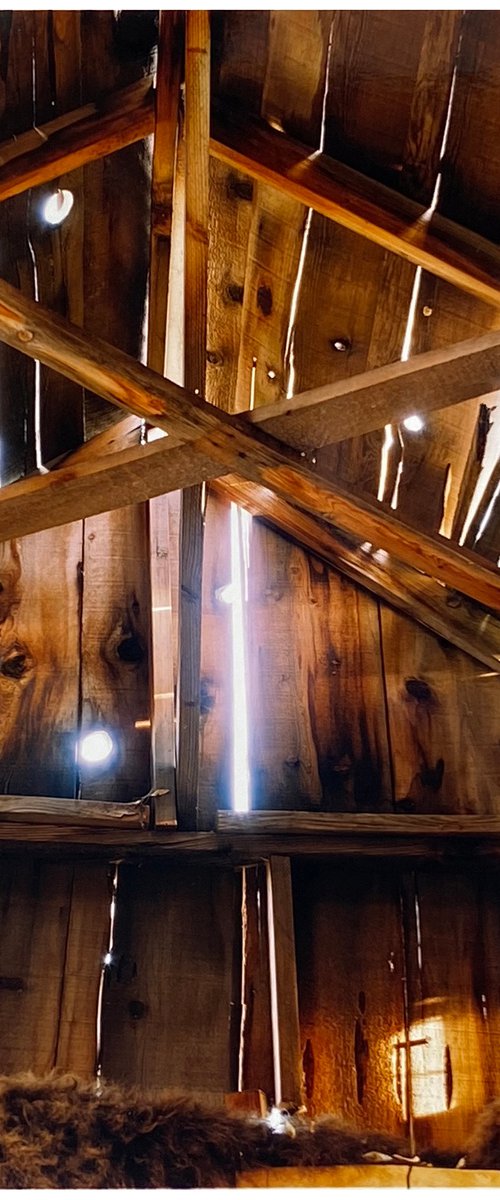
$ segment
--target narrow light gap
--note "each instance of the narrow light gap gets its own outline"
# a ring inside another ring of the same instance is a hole
[[[41,474],[48,473],[48,469],[44,467],[42,456],[41,429],[41,365],[39,359],[34,359],[34,428],[35,450],[35,467]],[[28,228],[27,239],[28,247],[32,263],[33,273],[33,286],[35,302],[39,303],[39,286],[38,273],[35,252]]]
[[[230,518],[231,540],[231,630],[232,652],[232,716],[233,738],[232,806],[234,812],[249,812],[250,803],[249,754],[248,745],[248,714],[246,676],[245,630],[244,608],[247,591],[247,570],[244,548],[249,536],[250,515],[231,502]]]
[[[439,534],[450,538],[453,520],[453,515],[447,511],[452,487],[453,477],[452,465],[448,462],[446,473],[445,483],[443,496],[442,515],[441,523],[439,529]]]
[[[324,88],[323,95],[320,134],[319,154],[324,153],[326,121],[326,114],[327,102],[329,91],[329,79],[333,40],[333,16],[330,25],[327,51]]]
[[[313,209],[309,207],[306,217],[298,266],[292,297],[284,351],[286,394],[286,399],[291,398],[295,393],[295,367],[294,354],[296,317],[299,297],[301,289],[309,236],[313,213]]]
[[[462,40],[462,34],[460,34],[457,50],[457,54],[451,82],[444,128],[440,150],[439,165],[433,194],[430,205],[423,215],[423,219],[427,220],[431,218],[437,207],[440,195],[442,182],[444,157],[446,150],[448,140],[455,93],[458,73],[458,62]]]
[[[475,517],[497,465],[500,448],[500,408],[496,406],[490,410],[491,422],[481,469],[479,476],[459,538],[459,545],[463,545],[467,537],[471,524]],[[483,533],[491,515],[490,505],[481,522],[481,533]]]
[[[389,453],[394,443],[394,438],[391,424],[386,424],[384,428],[384,440],[381,453],[381,460],[379,482],[377,494],[377,498],[381,503],[384,499],[387,479],[389,460]]]
[[[408,361],[411,351],[418,302],[420,293],[422,276],[422,267],[417,267],[415,273],[407,320],[400,361],[404,362]],[[395,481],[390,503],[393,510],[397,509],[399,494],[399,490],[404,468],[405,440],[399,423],[396,428],[401,450]]]
[[[256,390],[257,362],[257,358],[254,356],[252,360],[252,364],[250,380],[249,408],[251,412],[255,408]]]
[[[488,507],[481,521],[475,541],[475,546],[479,542],[488,525],[498,498],[500,494],[500,480],[499,482]]]
[[[418,892],[415,889],[414,900],[415,919],[416,937],[417,965],[420,972],[422,971],[423,967],[422,942],[421,925],[421,918]]]
[[[102,1074],[102,1014],[104,985],[106,970],[112,963],[114,944],[114,936],[116,913],[116,904],[118,885],[119,865],[116,864],[113,878],[109,917],[109,929],[107,950],[104,957],[101,969],[98,996],[96,1024],[96,1079],[99,1086]]]

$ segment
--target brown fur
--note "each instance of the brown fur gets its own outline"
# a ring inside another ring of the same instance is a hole
[[[0,1079],[0,1188],[179,1188],[232,1186],[238,1171],[260,1166],[320,1166],[362,1162],[364,1154],[372,1148],[389,1153],[402,1149],[397,1140],[387,1135],[360,1135],[330,1118],[310,1127],[299,1128],[295,1137],[273,1133],[265,1121],[238,1117],[223,1110],[210,1110],[195,1101],[166,1093],[149,1095],[107,1084],[98,1095],[94,1083],[83,1083],[69,1076],[51,1075],[42,1080],[27,1075]]]
[[[466,1150],[466,1166],[471,1169],[500,1170],[500,1099],[496,1099],[486,1107],[477,1119],[471,1139]]]

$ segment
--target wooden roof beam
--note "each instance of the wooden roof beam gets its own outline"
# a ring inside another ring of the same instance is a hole
[[[176,454],[177,472],[184,472],[185,486],[198,482],[205,474],[220,475],[236,471],[302,509],[391,554],[397,558],[494,610],[500,609],[500,575],[494,568],[486,567],[478,555],[455,548],[447,539],[410,528],[383,506],[369,498],[354,495],[307,470],[297,454],[266,436],[258,427],[251,427],[245,417],[229,416],[98,339],[90,337],[21,295],[19,291],[0,281],[0,338],[29,356],[36,358],[124,409],[167,431],[169,435],[168,448],[160,447],[168,459],[185,442],[182,454]],[[75,513],[64,507],[64,491],[72,493],[74,509],[79,498],[75,481],[83,466],[62,468],[45,478],[18,483],[0,493],[0,540],[28,532],[18,517],[18,505],[26,504],[26,491],[38,485],[38,503],[47,486],[55,500],[53,514],[46,504],[43,523],[31,504],[31,526],[41,528],[75,519]],[[156,494],[157,482],[142,470],[140,450],[145,451],[144,460],[155,452],[155,444],[124,453],[135,458],[136,484],[129,484],[128,503]],[[106,487],[100,498],[87,493],[85,504],[91,506],[90,511],[103,511],[116,502]],[[164,492],[180,486],[177,478],[164,487]],[[104,469],[87,463],[83,470]],[[109,475],[114,466],[108,459]],[[115,469],[115,479],[123,479]]]
[[[435,214],[427,221],[422,206],[307,147],[256,120],[217,114],[211,123],[210,154],[231,166],[268,184],[348,228],[490,304],[500,305],[500,250],[490,242]],[[0,200],[9,198],[151,134],[154,128],[154,97],[149,78],[140,84],[115,93],[98,104],[86,106],[0,146]]]

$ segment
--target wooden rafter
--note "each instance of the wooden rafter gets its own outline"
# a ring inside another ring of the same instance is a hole
[[[500,589],[498,572],[485,566],[478,555],[463,553],[442,537],[428,535],[404,525],[390,511],[368,498],[353,495],[307,470],[295,453],[264,435],[260,429],[250,427],[245,417],[231,417],[214,409],[197,396],[148,370],[136,361],[96,339],[90,339],[70,325],[22,297],[17,290],[4,283],[0,283],[0,338],[31,356],[37,358],[93,390],[111,402],[164,429],[169,435],[167,456],[183,442],[191,443],[176,460],[179,473],[185,472],[185,487],[201,478],[235,471],[275,492],[280,497],[379,548],[493,609],[500,608]],[[61,502],[64,487],[74,494],[77,468],[60,471],[59,520],[62,524]],[[15,485],[17,501],[23,502],[26,488],[43,492],[41,479]],[[156,494],[154,480],[144,479],[141,472],[138,490]],[[104,490],[104,500],[92,499],[90,503],[109,507],[112,497]],[[14,528],[6,523],[0,526],[0,537],[13,536]],[[137,451],[126,451],[128,466],[134,453],[136,465],[141,461]],[[8,501],[7,491],[0,497],[0,513]],[[50,486],[58,491],[55,475],[50,477]],[[180,486],[177,478],[165,490]],[[154,447],[142,447],[151,454]]]
[[[325,156],[320,155],[263,124],[240,117],[229,120],[218,115],[213,124],[209,151],[214,157],[274,187],[320,213],[465,290],[485,302],[500,305],[500,252],[492,243],[435,214],[427,222],[423,207]],[[6,199],[148,135],[154,129],[154,98],[147,80],[135,94],[126,90],[127,108],[123,110],[122,92],[105,104],[117,104],[108,113],[93,105],[84,110],[78,109],[61,119],[0,147],[0,199]]]

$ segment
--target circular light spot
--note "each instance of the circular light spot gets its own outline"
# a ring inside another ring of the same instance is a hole
[[[424,423],[423,419],[419,416],[415,414],[405,419],[403,423],[405,429],[411,432],[420,432],[424,427]]]
[[[59,225],[69,214],[73,206],[74,201],[74,197],[71,191],[63,189],[57,189],[47,200],[44,206],[43,213],[45,219],[50,225],[55,226]]]
[[[273,369],[269,369],[267,373],[269,379],[271,380],[275,380],[276,378],[276,373]]]
[[[81,762],[87,764],[101,764],[108,760],[114,749],[114,743],[112,738],[106,730],[98,729],[83,735],[79,742],[78,749],[78,757]]]
[[[232,582],[218,588],[215,593],[218,600],[226,604],[232,604],[234,597],[234,586]]]

